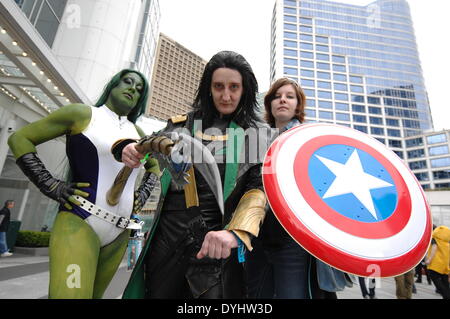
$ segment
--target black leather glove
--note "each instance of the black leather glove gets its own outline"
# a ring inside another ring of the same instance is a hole
[[[155,186],[158,181],[158,177],[155,173],[151,172],[146,172],[139,187],[138,188],[135,192],[134,195],[135,200],[134,201],[133,213],[138,214],[141,210],[150,196]]]
[[[78,202],[74,199],[70,200],[70,196],[75,194],[86,197],[90,194],[79,190],[73,187],[88,187],[90,183],[73,183],[67,184],[61,180],[55,179],[45,167],[41,160],[38,157],[36,153],[26,153],[15,161],[23,172],[30,180],[33,184],[37,186],[40,191],[47,196],[55,200],[69,209],[72,208],[68,201],[76,204]]]

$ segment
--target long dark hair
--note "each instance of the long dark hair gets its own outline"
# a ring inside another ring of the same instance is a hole
[[[215,70],[219,68],[229,68],[237,71],[242,75],[243,91],[238,107],[229,117],[243,128],[254,127],[259,120],[257,113],[257,107],[256,94],[258,91],[258,86],[256,78],[250,65],[242,55],[231,51],[221,51],[212,57],[205,67],[196,95],[193,105],[194,109],[203,120],[203,127],[207,128],[212,125],[214,118],[218,117],[219,113],[214,106],[213,99],[211,95],[211,88],[212,76]]]
[[[117,86],[124,75],[128,73],[135,73],[140,76],[143,82],[143,87],[142,92],[138,101],[136,105],[132,110],[127,116],[128,120],[135,124],[139,116],[143,114],[145,110],[147,103],[149,92],[149,87],[148,82],[146,78],[143,74],[138,71],[130,69],[124,69],[117,73],[116,73],[106,85],[102,94],[94,106],[99,107],[103,105],[107,102],[109,96],[113,88]]]
[[[294,118],[298,119],[300,123],[303,123],[305,115],[304,111],[306,102],[306,97],[302,89],[299,84],[295,81],[288,78],[280,78],[273,83],[264,98],[265,114],[265,120],[271,127],[275,127],[275,119],[272,113],[271,108],[271,103],[275,98],[278,89],[286,85],[292,85],[295,91],[298,103],[296,107]]]

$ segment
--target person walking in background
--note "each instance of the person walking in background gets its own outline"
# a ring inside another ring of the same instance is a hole
[[[14,208],[15,202],[12,200],[7,200],[5,203],[4,207],[0,210],[0,256],[3,257],[7,257],[12,256],[12,253],[8,251],[7,243],[6,234],[8,230],[10,222],[10,209]]]
[[[409,271],[405,273],[395,277],[396,289],[396,293],[397,299],[410,299],[412,298],[414,279],[414,273],[415,269],[414,268]]]
[[[425,257],[415,268],[415,275],[417,278],[415,282],[418,283],[422,283],[422,271],[425,272],[428,284],[431,285],[432,283],[431,278],[429,275],[426,264],[425,263]]]
[[[369,278],[369,289],[368,291],[365,282],[366,277],[358,277],[360,287],[362,295],[364,299],[377,299],[377,297],[375,295],[375,285],[376,281],[375,278]]]
[[[438,292],[442,295],[443,299],[450,299],[449,275],[450,271],[450,229],[445,226],[440,226],[435,228],[432,234],[432,238],[431,245],[427,253],[425,263],[427,266],[431,279],[435,286]]]

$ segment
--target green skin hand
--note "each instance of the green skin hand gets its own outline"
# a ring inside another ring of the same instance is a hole
[[[101,247],[99,238],[90,225],[79,217],[67,211],[60,211],[57,216],[53,226],[49,249],[50,265],[50,275],[49,298],[101,298],[118,268],[126,250],[130,231],[126,230],[108,245]],[[92,112],[89,106],[82,104],[73,104],[62,107],[51,113],[45,118],[25,126],[10,136],[8,143],[15,157],[18,158],[27,153],[36,152],[36,145],[40,144],[66,134],[73,135],[81,133],[90,123]],[[125,115],[129,113],[139,100],[142,80],[136,73],[127,73],[122,77],[120,82],[111,92],[105,105],[119,115]],[[89,194],[76,188],[75,194],[86,198]],[[81,204],[71,196],[68,200],[75,205]],[[88,187],[90,183],[77,183],[76,187]],[[144,135],[142,130],[136,127],[140,135]],[[71,209],[70,204],[66,208]]]

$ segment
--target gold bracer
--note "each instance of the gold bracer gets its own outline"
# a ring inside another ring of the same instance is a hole
[[[260,228],[265,216],[266,197],[264,192],[258,189],[252,189],[244,194],[240,200],[238,205],[227,228],[227,230],[233,231],[244,243],[249,251],[253,249],[251,245],[251,235],[258,237]]]

